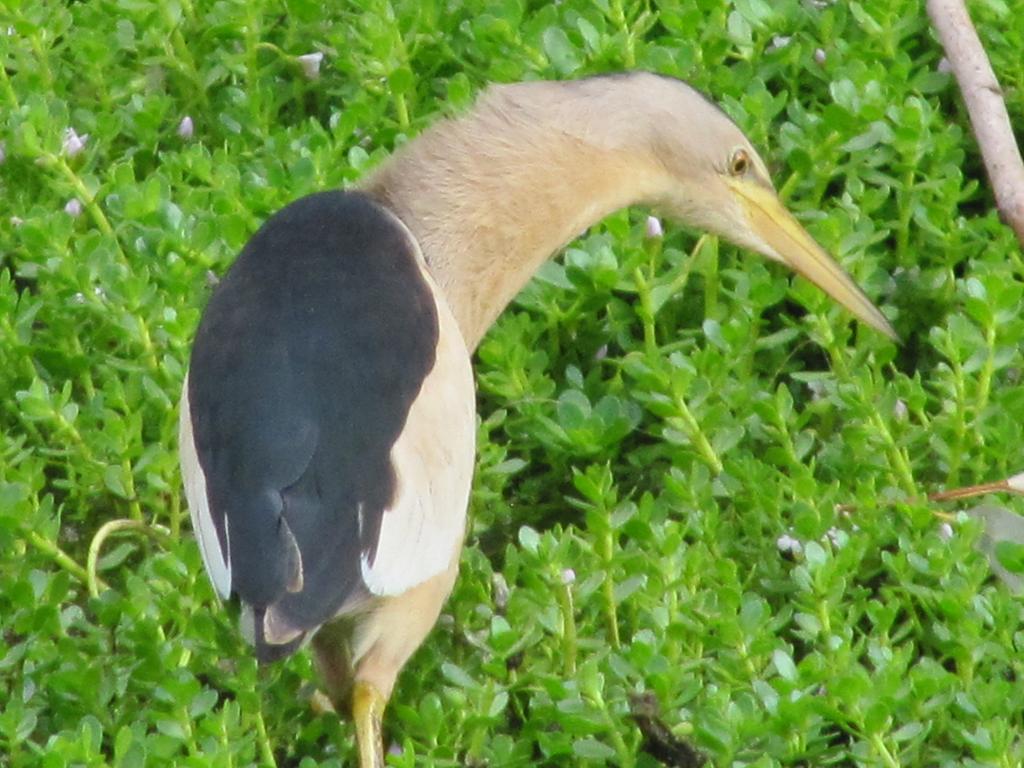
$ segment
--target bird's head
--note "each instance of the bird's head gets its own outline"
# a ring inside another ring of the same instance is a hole
[[[898,338],[888,321],[852,280],[842,267],[819,245],[780,201],[765,164],[744,134],[719,107],[682,81],[644,74],[643,88],[657,104],[645,141],[664,174],[655,202],[664,212],[682,222],[708,231],[786,265],[813,282],[865,323],[894,339]]]

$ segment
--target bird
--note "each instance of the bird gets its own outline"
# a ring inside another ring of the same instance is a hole
[[[675,77],[637,71],[566,80],[489,85],[465,112],[435,122],[348,189],[316,192],[289,204],[262,223],[213,291],[198,324],[180,403],[179,449],[184,488],[204,567],[220,599],[240,602],[240,626],[262,663],[286,657],[309,641],[323,686],[338,710],[352,714],[360,768],[383,767],[382,718],[399,672],[433,627],[457,577],[473,474],[476,422],[472,354],[492,323],[542,264],[588,227],[620,208],[643,204],[684,225],[705,230],[789,267],[812,281],[861,321],[895,340],[887,318],[781,203],[762,158],[732,119],[698,89]]]

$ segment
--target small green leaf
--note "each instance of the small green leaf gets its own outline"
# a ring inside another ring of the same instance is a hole
[[[586,759],[603,760],[613,759],[616,755],[615,749],[593,738],[584,738],[575,741],[573,744],[573,753],[578,757]]]

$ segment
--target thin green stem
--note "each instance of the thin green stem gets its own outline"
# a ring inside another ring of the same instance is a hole
[[[788,200],[792,192],[803,178],[799,171],[793,171],[778,189],[778,196],[784,202]]]
[[[605,576],[602,585],[602,593],[605,605],[605,612],[607,627],[611,644],[614,649],[620,648],[621,644],[619,629],[618,625],[617,608],[614,591],[614,581],[612,569],[612,564],[614,553],[614,544],[613,535],[610,528],[600,535],[597,542],[598,550],[604,564]]]
[[[60,409],[53,409],[53,416],[59,430],[67,435],[71,440],[83,457],[92,464],[101,466],[105,465],[95,455],[91,448],[75,425],[66,418]]]
[[[400,26],[397,21],[397,15],[392,4],[388,2],[388,10],[390,17],[396,20],[393,26],[394,34],[394,48],[398,54],[399,67],[404,66],[412,72],[409,53]],[[394,97],[396,112],[400,127],[405,131],[410,127],[410,114],[407,100],[404,93],[396,93]]]
[[[946,478],[946,486],[959,486],[959,475],[967,432],[967,396],[964,384],[965,379],[964,372],[957,353],[950,343],[950,349],[944,351],[952,371],[956,416],[954,427],[955,440],[951,442],[950,447],[949,467]]]
[[[634,750],[630,749],[623,738],[617,720],[611,713],[607,704],[604,699],[599,693],[595,692],[592,697],[592,702],[597,706],[601,713],[614,749],[617,754],[617,764],[622,768],[634,768],[636,761]]]
[[[903,182],[904,195],[900,195],[899,222],[897,233],[897,258],[901,264],[909,249],[909,242],[910,224],[913,212],[913,188],[915,180],[915,168],[912,164],[904,175]]]
[[[683,397],[678,393],[674,393],[674,403],[679,417],[682,421],[688,435],[695,446],[700,456],[716,475],[722,473],[724,468],[720,458],[687,405]]]
[[[267,731],[261,708],[255,712],[257,735],[257,739],[260,755],[260,759],[263,764],[276,768],[276,761]]]
[[[562,639],[563,673],[566,678],[573,678],[576,673],[577,647],[577,634],[574,611],[574,605],[571,580],[564,578],[560,573],[554,576],[559,582],[556,590],[562,621]]]
[[[88,400],[94,399],[96,395],[96,389],[91,368],[86,368],[81,375],[81,382]],[[84,359],[85,353],[80,337],[76,334],[71,336],[71,343],[73,351],[78,355]]]
[[[622,55],[625,68],[629,69],[635,67],[636,62],[635,47],[635,43],[632,32],[629,27],[621,0],[612,0],[610,5],[611,19],[623,35],[624,39],[624,43]]]
[[[169,529],[172,540],[179,541],[181,533],[181,524],[184,517],[181,500],[181,495],[178,491],[171,494],[170,504],[169,523]]]
[[[410,120],[408,106],[404,94],[396,94],[394,98],[395,102],[396,111],[400,127],[404,130],[408,129],[410,125]]]
[[[125,490],[128,501],[132,519],[136,521],[142,521],[143,515],[134,482],[133,470],[130,460],[124,456],[121,466],[125,482]]]
[[[189,22],[194,23],[196,20],[196,15],[191,0],[178,0],[184,16]]]
[[[706,255],[705,288],[704,294],[705,302],[705,319],[716,319],[718,315],[719,273],[719,242],[717,237],[709,236],[707,242]]]
[[[49,65],[46,53],[39,39],[38,34],[29,35],[29,41],[43,76],[45,90],[52,91],[54,83],[54,77]]]
[[[262,90],[257,85],[258,76],[259,24],[259,14],[256,9],[256,4],[248,4],[249,15],[246,30],[246,74],[247,90],[253,115],[263,126]]]
[[[892,434],[887,425],[876,410],[872,410],[870,418],[873,427],[883,438],[885,442],[890,461],[893,465],[900,483],[906,493],[911,497],[915,497],[917,493],[916,485],[908,458],[903,449],[899,448]]]
[[[652,296],[649,284],[639,267],[633,271],[639,302],[639,313],[643,328],[644,344],[646,352],[654,357],[657,353],[656,331],[654,323],[654,313]]]
[[[872,746],[879,755],[887,768],[900,768],[900,763],[892,754],[886,746],[880,734],[874,733],[869,736],[869,740]]]
[[[3,86],[3,91],[12,110],[15,111],[20,108],[20,103],[5,68],[0,65],[0,82]]]
[[[260,41],[254,45],[255,50],[264,50],[272,52],[285,59],[292,59],[292,57],[286,53],[278,46],[272,43],[264,41]]]
[[[86,208],[97,227],[103,234],[113,239],[122,258],[125,256],[115,235],[114,230],[109,220],[96,202],[95,197],[75,171],[71,168],[64,157],[48,154],[45,158],[47,162],[53,164],[61,174],[71,185],[76,194]]]
[[[900,448],[888,426],[877,409],[870,402],[864,402],[865,408],[869,413],[869,420],[873,428],[884,441],[889,461],[894,470],[900,485],[908,496],[917,497],[917,489],[908,457],[904,449]],[[841,350],[836,343],[830,328],[822,317],[819,321],[819,327],[825,337],[832,367],[841,379],[854,385],[858,395],[863,400],[864,394],[862,388],[852,375]]]
[[[975,409],[975,418],[980,417],[987,405],[990,394],[992,376],[994,372],[995,358],[996,329],[995,324],[991,324],[985,328],[985,337],[987,352],[985,362],[979,375],[977,395]]]
[[[171,14],[168,4],[161,3],[160,5],[164,10],[164,20],[171,29],[168,44],[168,53],[178,64],[178,68],[194,84],[194,91],[198,98],[201,106],[206,112],[209,105],[209,101],[206,88],[194,58],[181,31],[180,25],[176,23]]]
[[[50,541],[35,531],[26,531],[26,537],[30,544],[38,550],[52,559],[58,566],[67,571],[83,584],[87,584],[89,579],[87,571],[55,543]]]

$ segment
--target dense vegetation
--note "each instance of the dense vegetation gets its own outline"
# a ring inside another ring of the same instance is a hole
[[[1020,603],[975,548],[982,529],[957,506],[914,502],[930,491],[1021,471],[1024,261],[1010,232],[999,223],[957,92],[917,1],[679,0],[358,0],[169,0],[6,0],[0,7],[0,765],[339,765],[352,759],[349,725],[310,707],[314,678],[308,653],[260,670],[206,581],[186,517],[176,463],[176,403],[196,322],[211,285],[265,216],[302,194],[349,183],[440,114],[466,106],[485,83],[645,68],[685,78],[716,97],[765,153],[785,200],[886,311],[904,340],[899,346],[854,323],[816,288],[744,251],[667,225],[664,239],[645,238],[645,211],[622,212],[589,232],[542,272],[492,330],[477,354],[481,445],[462,575],[439,627],[403,674],[386,722],[395,765],[655,765],[630,714],[631,695],[653,693],[665,725],[717,765],[1016,766],[1024,762],[1024,642]],[[1024,16],[1004,0],[979,0],[972,8],[1017,122],[1024,125]]]

